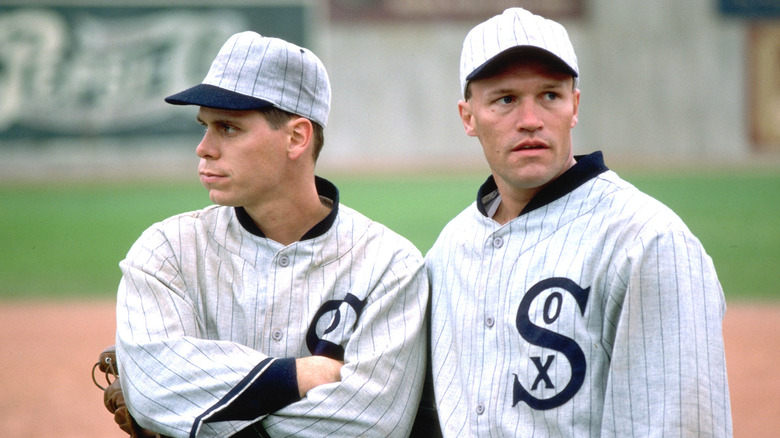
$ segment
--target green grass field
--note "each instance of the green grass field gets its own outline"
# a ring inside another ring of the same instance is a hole
[[[3,243],[0,247],[0,298],[51,298],[80,296],[113,297],[120,275],[118,263],[134,240],[150,224],[176,213],[199,208],[209,203],[205,190],[195,181],[184,183],[131,184],[0,185],[0,227]],[[780,299],[780,176],[779,172],[745,170],[737,172],[652,173],[648,172],[620,173],[628,180],[674,209],[700,239],[714,260],[728,300]],[[340,187],[341,201],[406,236],[425,254],[446,222],[475,198],[476,190],[486,175],[359,177],[327,176]]]

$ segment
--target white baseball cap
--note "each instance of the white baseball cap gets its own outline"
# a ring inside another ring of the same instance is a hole
[[[546,53],[555,57],[573,75],[576,85],[579,75],[576,55],[565,28],[556,22],[534,14],[522,8],[510,8],[474,27],[465,38],[461,55],[460,68],[461,93],[465,93],[467,83],[478,76],[483,69],[500,56],[511,53],[522,53],[526,51]]]
[[[329,115],[331,91],[328,75],[323,64],[315,54],[308,50],[278,38],[264,37],[250,30],[232,35],[221,48],[202,83],[191,88],[165,98],[166,102],[177,105],[194,105],[227,110],[251,110],[272,106],[306,118],[325,126]]]

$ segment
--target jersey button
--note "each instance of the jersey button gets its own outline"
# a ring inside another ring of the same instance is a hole
[[[489,316],[485,320],[485,325],[490,328],[494,326],[495,322],[494,318]]]
[[[281,330],[277,329],[272,332],[272,339],[275,341],[279,342],[283,338],[283,334]]]
[[[500,237],[496,237],[493,241],[493,246],[496,248],[500,248],[502,247],[504,242],[502,238]]]
[[[477,414],[477,415],[481,415],[484,413],[485,409],[484,405],[481,403],[480,403],[476,406],[475,410]]]
[[[285,256],[281,256],[278,261],[279,266],[284,267],[285,267],[289,266],[290,262],[289,257]]]

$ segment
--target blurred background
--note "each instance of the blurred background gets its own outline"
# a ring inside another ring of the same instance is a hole
[[[488,172],[478,141],[465,135],[457,113],[459,59],[463,38],[473,26],[511,6],[523,6],[565,25],[579,58],[581,99],[579,123],[574,131],[576,155],[602,149],[608,166],[676,211],[702,241],[715,263],[729,303],[725,330],[736,436],[768,436],[780,430],[780,378],[765,372],[776,367],[780,328],[780,113],[780,0],[664,0],[642,1],[581,0],[181,0],[174,4],[160,0],[0,0],[0,347],[0,437],[122,436],[103,407],[101,393],[91,383],[88,372],[101,349],[113,342],[113,303],[119,276],[118,263],[137,236],[154,221],[210,203],[197,180],[195,148],[202,134],[194,108],[167,106],[162,98],[200,82],[222,43],[233,33],[249,29],[311,48],[325,63],[333,88],[332,111],[317,172],[340,186],[343,202],[407,236],[425,253],[445,223],[471,201]],[[47,406],[47,422],[39,422],[41,405]],[[759,393],[774,399],[761,404]]]
[[[371,168],[375,170],[485,168],[477,142],[464,135],[455,107],[459,98],[458,65],[462,40],[470,27],[512,5],[522,5],[566,25],[580,61],[582,98],[579,125],[575,130],[575,149],[579,154],[601,149],[609,162],[648,165],[777,163],[780,146],[780,6],[779,0],[658,0],[650,2],[616,2],[609,0],[428,0],[317,0],[204,2],[199,0],[181,1],[174,7],[163,1],[145,0],[116,5],[112,2],[83,0],[2,0],[0,4],[0,169],[6,179],[34,179],[56,176],[89,178],[104,175],[143,174],[160,177],[193,172],[194,150],[201,131],[184,109],[163,104],[162,97],[201,81],[221,43],[233,32],[248,29],[290,40],[313,49],[327,66],[333,86],[332,112],[320,167],[323,171]]]
[[[342,200],[407,236],[425,253],[446,221],[473,200],[474,190],[489,172],[477,140],[465,135],[456,109],[460,94],[458,66],[463,38],[471,27],[511,6],[523,6],[566,25],[579,59],[582,92],[578,126],[574,130],[575,155],[602,149],[609,167],[677,211],[713,255],[729,296],[778,296],[780,251],[780,0],[657,0],[649,2],[616,2],[609,0],[235,0],[218,3],[201,0],[180,1],[175,7],[158,0],[140,0],[123,4],[93,0],[0,0],[0,203],[1,257],[0,296],[54,295],[88,291],[112,296],[118,277],[117,263],[141,231],[155,220],[209,204],[196,178],[197,159],[194,150],[203,132],[194,119],[198,108],[167,105],[162,98],[201,82],[221,44],[234,32],[250,29],[312,48],[325,62],[333,87],[332,109],[318,171],[342,187]]]

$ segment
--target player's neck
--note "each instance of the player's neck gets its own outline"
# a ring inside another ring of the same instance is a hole
[[[499,189],[501,200],[499,205],[492,217],[492,219],[502,225],[503,225],[518,217],[525,207],[539,190],[529,190],[520,192],[514,191],[511,193],[505,193],[508,191]]]
[[[508,206],[506,202],[502,198],[502,200],[492,218],[495,221],[502,225],[507,223],[518,216],[522,210],[522,207],[518,208]]]
[[[312,228],[330,213],[331,206],[323,203],[320,198],[313,183],[298,193],[292,193],[288,196],[278,198],[275,202],[267,203],[261,206],[245,207],[247,212],[267,238],[286,246],[299,240]]]

